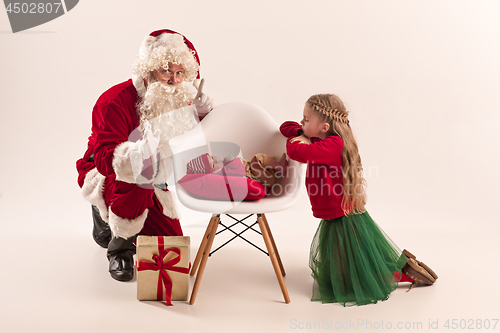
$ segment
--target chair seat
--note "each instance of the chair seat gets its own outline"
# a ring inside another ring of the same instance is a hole
[[[188,208],[197,211],[218,214],[251,214],[256,212],[261,213],[268,213],[280,211],[287,209],[293,206],[297,200],[300,193],[299,189],[301,176],[297,177],[292,177],[285,183],[283,187],[276,187],[280,192],[272,193],[266,197],[256,201],[245,201],[239,202],[208,200],[196,198],[191,195],[181,186],[176,186],[176,193],[180,202]],[[290,161],[289,168],[295,172],[303,174],[305,171],[305,165],[294,161]]]
[[[295,202],[294,200],[287,196],[281,196],[264,198],[259,200],[258,209],[255,205],[255,202],[240,202],[220,201],[197,199],[196,201],[192,200],[192,196],[188,192],[178,186],[176,192],[179,199],[187,208],[202,212],[218,214],[247,214],[256,213],[256,208],[259,213],[268,213],[280,211],[287,209],[293,206]]]

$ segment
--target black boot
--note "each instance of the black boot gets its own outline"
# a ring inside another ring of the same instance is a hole
[[[111,239],[111,231],[108,223],[103,220],[97,207],[92,205],[93,226],[93,230],[92,234],[94,239],[97,244],[104,248],[107,248],[109,243]]]
[[[122,281],[129,281],[133,279],[134,273],[134,267],[133,256],[135,253],[135,246],[133,243],[137,237],[135,236],[126,239],[119,237],[113,237],[109,243],[108,248],[107,255],[109,262],[109,270],[110,274],[115,280]]]

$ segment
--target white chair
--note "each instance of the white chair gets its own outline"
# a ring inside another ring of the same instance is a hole
[[[249,159],[257,153],[264,153],[279,158],[285,152],[286,140],[279,131],[279,126],[270,115],[260,108],[254,105],[243,103],[228,103],[217,107],[201,122],[190,131],[182,135],[170,139],[170,145],[173,155],[173,164],[177,195],[181,203],[192,210],[213,213],[194,261],[190,275],[194,275],[200,265],[191,296],[190,304],[194,303],[208,258],[219,224],[236,235],[233,239],[238,237],[247,240],[239,234],[229,229],[234,225],[227,227],[220,222],[220,214],[244,214],[257,215],[257,220],[254,224],[258,224],[260,232],[232,217],[247,227],[243,232],[251,229],[261,234],[263,238],[286,303],[290,301],[284,280],[285,272],[273,237],[266,218],[265,213],[281,211],[291,207],[298,199],[302,176],[305,169],[304,165],[289,159],[287,170],[287,175],[269,196],[256,201],[245,201],[241,202],[206,200],[193,197],[176,182],[186,174],[186,165],[192,159],[204,153],[209,153],[223,157],[227,155],[229,150],[232,155]]]

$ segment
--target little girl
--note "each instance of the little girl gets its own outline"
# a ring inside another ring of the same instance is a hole
[[[311,244],[310,259],[310,266],[314,280],[312,300],[327,303],[337,302],[345,306],[352,305],[363,305],[386,300],[399,282],[412,282],[410,289],[415,285],[429,285],[435,282],[437,275],[408,251],[401,252],[376,224],[365,209],[366,199],[365,189],[366,183],[362,175],[362,166],[357,144],[349,125],[348,114],[341,100],[335,95],[322,94],[311,96],[306,103],[301,124],[289,121],[282,124],[280,128],[282,134],[289,138],[286,148],[289,157],[302,163],[307,163],[306,186],[314,216],[322,219]]]

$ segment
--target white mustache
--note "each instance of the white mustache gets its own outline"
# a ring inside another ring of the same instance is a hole
[[[188,87],[184,85],[169,85],[158,82],[153,82],[148,86],[143,100],[139,105],[139,110],[142,120],[148,120],[170,111],[184,107],[192,102],[192,98]]]

